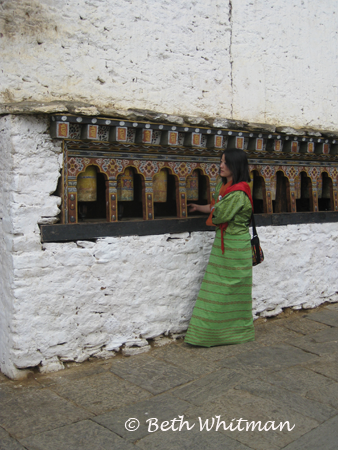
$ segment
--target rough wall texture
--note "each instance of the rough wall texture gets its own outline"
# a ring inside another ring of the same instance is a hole
[[[246,121],[334,130],[338,129],[337,68],[336,50],[338,22],[333,0],[323,0],[320,4],[306,0],[287,2],[283,0],[232,0],[225,2],[198,0],[191,2],[179,0],[99,0],[70,2],[66,0],[5,0],[0,3],[0,33],[2,69],[0,73],[0,103],[69,101],[82,102],[94,106],[85,110],[88,114],[111,113],[117,109],[139,108],[179,115],[227,118]],[[64,110],[61,104],[49,108]]]
[[[8,237],[4,230],[7,226],[10,215],[9,209],[11,201],[10,197],[11,185],[12,163],[12,157],[10,137],[10,128],[8,125],[9,119],[5,118],[1,121],[0,128],[0,134],[1,138],[0,149],[0,240],[0,367],[8,367],[7,373],[11,374],[12,363],[11,363],[8,350],[13,347],[12,335],[13,297],[13,262],[11,253],[13,236]]]
[[[42,371],[62,369],[62,361],[83,361],[91,355],[106,357],[124,344],[129,345],[147,346],[147,339],[166,333],[178,333],[186,329],[208,258],[214,233],[204,233],[99,239],[95,242],[52,243],[41,245],[38,223],[53,222],[59,211],[60,198],[50,195],[55,191],[62,161],[60,143],[52,141],[47,132],[48,120],[43,117],[8,116],[0,119],[1,138],[0,147],[2,186],[0,199],[2,204],[1,239],[1,288],[3,292],[0,314],[0,355],[1,371],[13,378],[19,378],[25,368],[39,365]],[[325,301],[338,301],[337,258],[338,224],[317,224],[292,226],[259,228],[259,232],[266,259],[263,264],[254,268],[253,306],[255,316],[277,315],[284,307],[309,308]]]
[[[38,224],[46,221],[53,221],[59,210],[60,198],[50,195],[55,191],[62,157],[60,143],[54,144],[50,139],[47,133],[47,118],[28,117],[24,118],[7,116],[0,119],[0,145],[1,179],[0,201],[1,209],[0,233],[1,243],[1,300],[3,304],[0,313],[0,359],[1,367],[5,367],[4,373],[14,377],[16,373],[13,356],[13,352],[20,347],[18,339],[26,340],[22,335],[22,324],[26,323],[29,327],[31,306],[34,301],[34,288],[24,302],[18,300],[15,293],[18,287],[17,281],[29,275],[20,275],[14,259],[20,256],[26,261],[26,266],[32,271],[36,271],[35,286],[38,290],[40,273],[34,267],[34,263],[31,257],[37,251],[41,252],[40,235]]]

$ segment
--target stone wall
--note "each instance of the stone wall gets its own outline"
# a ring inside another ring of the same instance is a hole
[[[54,195],[62,163],[61,143],[51,139],[48,132],[48,117],[8,116],[0,119],[1,179],[0,203],[2,207],[0,226],[1,237],[1,271],[0,348],[1,371],[12,378],[20,378],[28,367],[39,366],[42,371],[61,369],[63,361],[82,361],[93,355],[104,357],[111,355],[123,345],[147,347],[147,340],[163,334],[177,334],[186,329],[207,262],[213,239],[213,232],[138,237],[104,238],[92,241],[41,244],[38,223],[54,223],[59,212],[60,199]],[[279,314],[284,307],[310,308],[326,301],[338,301],[338,258],[336,250],[338,237],[338,223],[330,223],[258,228],[266,259],[263,264],[254,268],[253,307],[255,317]]]
[[[338,130],[337,81],[337,16],[334,1],[324,0],[320,3],[303,0],[288,2],[281,0],[231,0],[228,2],[167,0],[80,0],[75,3],[64,0],[25,0],[19,1],[3,0],[0,5],[0,29],[2,70],[0,74],[0,104],[0,112],[40,111],[51,112],[70,110],[75,113],[123,115],[128,108],[157,111],[182,116],[218,117],[253,122],[334,130]]]
[[[10,235],[4,230],[9,228],[11,196],[11,175],[13,171],[10,135],[10,122],[9,118],[2,118],[0,125],[0,134],[1,138],[0,147],[0,239],[0,368],[7,368],[7,374],[12,376],[12,364],[10,360],[9,351],[13,346],[12,334],[13,326],[12,322],[13,312],[13,276],[12,243],[15,236],[11,233]]]

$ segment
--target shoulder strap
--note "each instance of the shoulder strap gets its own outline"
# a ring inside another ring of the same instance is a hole
[[[255,236],[259,236],[257,234],[255,223],[254,215],[252,212],[251,221],[252,229],[253,239]]]

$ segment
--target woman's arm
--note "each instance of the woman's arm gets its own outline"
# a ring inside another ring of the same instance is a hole
[[[188,203],[189,212],[191,213],[197,211],[204,213],[210,214],[210,204],[205,205],[189,204]]]

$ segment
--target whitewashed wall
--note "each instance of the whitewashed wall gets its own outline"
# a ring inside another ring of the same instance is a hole
[[[0,103],[13,104],[3,111],[34,110],[36,102],[45,102],[39,109],[47,111],[79,111],[90,114],[115,114],[117,110],[140,108],[182,116],[220,117],[246,121],[334,130],[338,130],[337,80],[338,62],[336,57],[338,21],[335,1],[323,0],[319,3],[308,0],[233,0],[222,2],[211,0],[186,1],[182,0],[79,0],[75,3],[67,0],[3,0],[0,5],[0,40],[1,44]]]
[[[59,198],[50,194],[55,191],[61,163],[61,143],[52,141],[48,134],[46,117],[8,116],[0,119],[0,154],[1,180],[0,203],[2,207],[0,226],[1,258],[0,353],[1,371],[12,378],[19,378],[25,375],[25,367],[39,366],[42,371],[61,369],[63,361],[82,361],[93,355],[105,357],[124,345],[140,345],[147,349],[147,339],[166,333],[179,333],[186,329],[205,269],[213,240],[214,232],[137,237],[103,238],[93,242],[50,243],[41,245],[38,223],[53,222],[58,212]],[[259,232],[266,259],[263,264],[254,268],[254,315],[268,316],[277,314],[285,307],[306,308],[313,307],[325,301],[338,301],[338,255],[336,250],[338,237],[338,223],[259,228]]]

